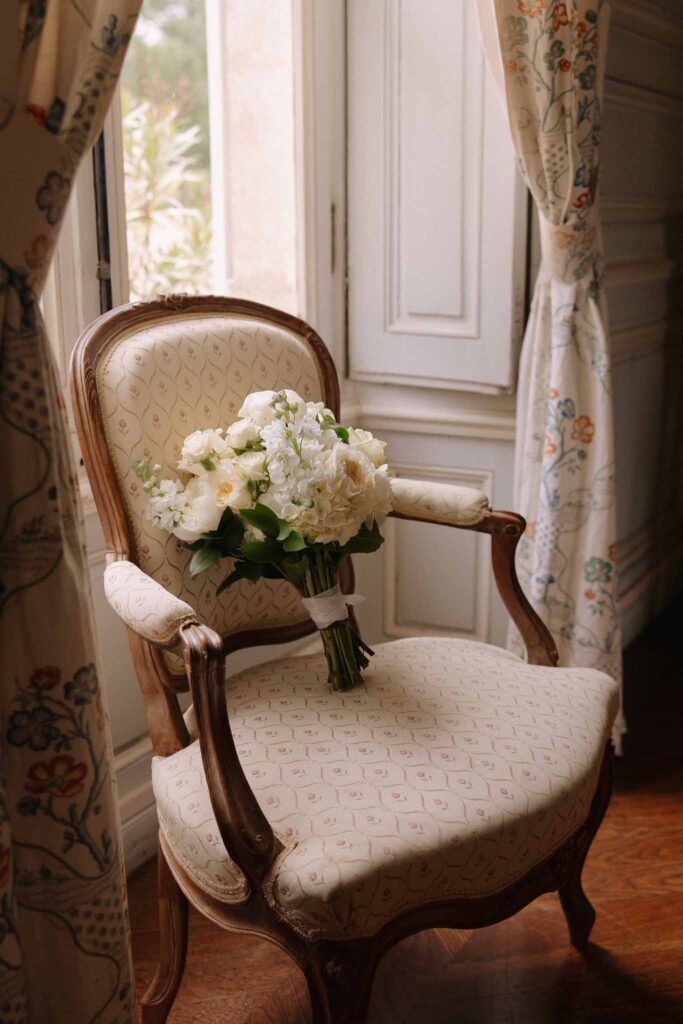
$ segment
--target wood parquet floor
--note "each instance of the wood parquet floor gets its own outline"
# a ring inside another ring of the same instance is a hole
[[[624,756],[618,763],[614,798],[586,865],[585,887],[599,914],[590,947],[582,956],[570,946],[559,902],[554,895],[544,897],[509,921],[465,936],[440,930],[408,938],[385,958],[375,982],[369,1024],[683,1024],[683,602],[677,603],[631,647],[626,656],[626,707],[629,729]],[[187,970],[168,1024],[309,1024],[309,1011],[304,981],[285,955],[261,940],[229,935],[192,913]],[[149,863],[132,876],[129,888],[134,957],[138,991],[143,991],[153,973],[158,939],[155,900],[155,864]]]

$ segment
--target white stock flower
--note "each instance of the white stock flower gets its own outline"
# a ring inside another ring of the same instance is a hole
[[[222,436],[222,429],[198,429],[184,439],[178,466],[180,470],[198,475],[211,469],[213,464],[225,453],[228,446],[226,441]]]
[[[386,442],[380,440],[374,437],[369,431],[353,428],[349,428],[349,445],[353,448],[365,454],[373,463],[375,467],[381,467],[385,462],[385,454]]]
[[[236,421],[227,428],[226,433],[226,441],[229,446],[234,449],[241,449],[246,447],[248,443],[256,440],[259,435],[259,426],[252,418],[243,418]]]
[[[184,511],[187,501],[185,490],[179,481],[167,479],[156,483],[149,492],[147,515],[160,528],[170,532],[182,521]]]

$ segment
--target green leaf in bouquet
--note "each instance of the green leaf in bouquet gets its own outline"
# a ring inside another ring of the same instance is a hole
[[[190,563],[189,570],[191,575],[194,576],[211,568],[220,559],[220,552],[215,548],[211,542],[205,542],[203,546],[194,553]]]
[[[264,505],[257,502],[253,508],[240,510],[240,514],[243,520],[265,534],[267,538],[277,538],[280,532],[280,521],[275,513],[271,509]]]
[[[292,531],[292,527],[288,522],[278,517],[279,531],[277,536],[277,540],[283,541],[289,536]]]
[[[340,548],[339,553],[340,557],[345,557],[352,554],[361,553],[371,553],[379,549],[384,540],[376,520],[374,520],[372,527],[369,529],[363,524],[357,534],[353,537],[344,545]]]
[[[241,561],[237,561],[232,572],[223,580],[216,590],[217,595],[220,594],[234,583],[242,579],[245,579],[253,583],[258,581],[265,574],[262,567],[251,562]]]
[[[261,565],[282,560],[284,553],[282,544],[272,537],[267,537],[262,541],[253,541],[244,543],[241,548],[240,552],[243,558]]]
[[[263,578],[267,579],[280,580],[284,577],[279,568],[272,564],[267,564],[262,566],[258,566],[261,570]]]
[[[341,425],[336,425],[334,429],[337,436],[343,443],[348,444],[349,442],[349,433],[348,429]]]
[[[298,531],[291,530],[284,540],[283,545],[284,550],[288,552],[296,552],[306,548],[306,542]]]
[[[200,538],[193,542],[184,542],[186,547],[191,551],[195,551],[200,550],[204,546],[206,539],[212,539],[205,536],[207,535],[202,535]]]
[[[265,450],[265,446],[261,438],[257,437],[258,438],[248,441],[244,447],[233,447],[233,451],[237,457],[247,452],[254,451],[261,451]]]
[[[207,472],[215,470],[215,463],[209,458],[205,458],[201,460],[200,459],[200,463]]]

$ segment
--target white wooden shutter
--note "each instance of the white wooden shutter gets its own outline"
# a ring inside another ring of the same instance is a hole
[[[348,45],[349,145],[349,335],[351,376],[356,379],[455,389],[494,391],[511,388],[523,307],[526,206],[500,98],[483,56],[472,0],[350,0]]]

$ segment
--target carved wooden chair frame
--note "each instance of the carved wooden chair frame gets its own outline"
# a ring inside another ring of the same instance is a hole
[[[191,742],[176,697],[189,688],[196,711],[203,763],[213,810],[226,851],[248,880],[251,894],[244,904],[230,905],[213,898],[195,884],[160,834],[158,865],[160,952],[156,975],[141,1000],[143,1024],[161,1024],[166,1021],[182,977],[186,957],[188,901],[205,916],[227,930],[257,934],[279,946],[299,965],[307,979],[315,1024],[363,1024],[377,963],[388,949],[412,933],[436,927],[475,929],[509,918],[540,895],[558,889],[573,945],[586,944],[596,915],[580,884],[583,864],[608,805],[611,789],[611,743],[607,747],[588,818],[552,855],[502,891],[480,898],[462,898],[423,906],[398,915],[372,937],[345,941],[307,941],[273,911],[261,886],[281,848],[245,776],[233,742],[225,696],[225,662],[228,654],[244,647],[288,641],[315,632],[312,623],[247,631],[224,639],[200,621],[183,624],[165,644],[154,644],[127,628],[128,638],[144,701],[154,754],[171,755]],[[321,338],[303,321],[266,306],[233,298],[169,296],[152,301],[124,306],[98,319],[79,339],[72,360],[71,379],[74,410],[82,452],[107,543],[107,561],[136,560],[132,534],[104,432],[95,376],[98,359],[112,339],[123,331],[159,320],[164,314],[247,315],[293,331],[306,342],[322,373],[325,403],[339,415],[339,389],[335,367]],[[457,527],[491,535],[494,578],[506,608],[521,633],[531,665],[556,666],[558,655],[552,637],[523,594],[515,572],[515,550],[526,525],[522,515],[490,509],[476,525]],[[187,678],[171,675],[161,654],[162,647],[182,652]],[[431,516],[393,514],[400,518],[435,522]]]

